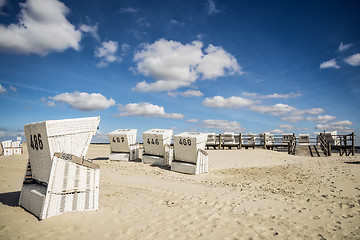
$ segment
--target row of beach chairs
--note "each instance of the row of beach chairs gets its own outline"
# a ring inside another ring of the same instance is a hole
[[[298,145],[310,145],[312,142],[309,134],[299,134],[297,138],[294,133],[285,133],[281,135],[277,135],[271,134],[267,132],[261,134],[257,134],[249,133],[247,135],[243,134],[237,134],[229,132],[227,132],[218,135],[214,133],[208,133],[207,141],[206,146],[208,150],[212,146],[215,150],[217,147],[225,149],[225,147],[232,148],[232,147],[239,148],[243,147],[247,148],[250,147],[255,148],[255,146],[265,146],[269,148],[273,148],[275,146],[282,147],[288,146],[289,142],[295,138]],[[331,145],[335,146],[339,144],[339,139],[336,131],[325,133],[325,138],[327,142]],[[315,145],[320,145],[319,135],[317,135],[316,141]]]
[[[2,151],[0,155],[8,156],[15,155],[19,155],[23,153],[23,149],[21,146],[21,141],[16,141],[8,140],[6,141],[2,141],[1,143],[1,147]]]
[[[99,206],[99,186],[100,170],[99,165],[85,159],[86,154],[93,136],[94,136],[99,125],[100,117],[44,121],[25,125],[24,129],[29,157],[19,200],[19,205],[36,216],[40,219],[58,215],[65,212],[74,211],[84,211],[97,210]],[[173,136],[173,131],[164,129],[152,129],[143,133],[144,142],[142,155],[140,149],[140,144],[136,142],[136,129],[120,129],[109,133],[111,153],[109,159],[116,161],[127,161],[139,159],[141,155],[144,163],[162,166],[170,166],[173,171],[190,174],[196,174],[208,172],[208,154],[204,151],[208,134],[200,133],[184,133]],[[171,138],[175,139],[172,147]]]

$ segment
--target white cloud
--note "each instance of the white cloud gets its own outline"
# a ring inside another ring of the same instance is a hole
[[[77,50],[79,49],[79,43],[81,39],[81,32],[74,27],[65,17],[69,11],[69,10],[63,3],[56,0],[29,0],[24,3],[20,3],[21,11],[19,15],[19,24],[0,25],[0,51],[13,52],[23,54],[33,54],[46,55],[52,52],[61,52],[69,48]]]
[[[207,120],[204,120],[202,123],[203,128],[208,129],[216,129],[228,132],[243,132],[245,129],[241,127],[241,124],[235,121],[220,120],[216,120],[211,119]]]
[[[270,131],[270,133],[275,134],[283,134],[284,132],[284,130],[278,129],[274,129]]]
[[[124,106],[121,105],[120,104],[118,110],[121,112],[117,115],[120,116],[139,116],[156,117],[160,117],[174,119],[180,119],[184,117],[184,115],[177,113],[166,113],[164,109],[164,107],[145,102],[141,102],[139,103],[130,103]]]
[[[56,105],[57,104],[53,101],[47,101],[46,105],[50,107],[52,107]]]
[[[0,0],[0,15],[6,15],[2,10],[5,5],[7,4],[7,0]]]
[[[122,59],[115,55],[118,49],[118,43],[115,41],[104,41],[101,46],[102,47],[98,47],[95,51],[95,56],[101,59],[101,60],[97,65],[99,68],[108,66],[111,63],[116,61],[116,60],[120,61]]]
[[[291,92],[287,94],[280,94],[276,93],[268,95],[261,95],[257,93],[255,93],[243,92],[242,95],[249,97],[257,98],[262,99],[268,99],[272,98],[277,99],[286,99],[291,98],[298,97],[302,95],[301,93],[297,93]]]
[[[298,122],[304,120],[304,117],[302,116],[288,116],[290,117],[285,117],[281,118],[282,121],[291,122]]]
[[[294,129],[294,126],[293,126],[289,124],[279,124],[279,128],[284,129],[288,131],[290,131]]]
[[[341,42],[339,46],[339,51],[342,52],[348,49],[353,45],[351,44],[343,44],[343,42]]]
[[[79,92],[75,91],[74,93],[64,93],[48,98],[57,102],[61,102],[69,104],[71,107],[79,110],[84,111],[103,110],[115,105],[115,101],[111,98],[109,100],[101,94],[99,93],[91,93],[91,94],[84,92]]]
[[[14,92],[18,91],[17,90],[15,87],[11,86],[9,86],[9,89]]]
[[[321,108],[310,108],[312,109],[302,110],[297,109],[292,112],[293,117],[294,116],[297,116],[306,114],[313,115],[317,115],[322,113],[326,111],[325,110]]]
[[[173,19],[171,19],[170,23],[174,25],[181,25],[182,26],[186,24],[183,22],[178,21]]]
[[[220,47],[216,47],[210,44],[208,48],[204,49],[207,54],[204,54],[202,60],[199,64],[197,68],[197,72],[202,74],[202,79],[214,79],[221,76],[233,75],[238,74],[242,74],[240,66],[235,58],[230,54]]]
[[[197,90],[190,90],[192,89],[188,90],[184,92],[168,92],[167,94],[172,97],[176,97],[180,95],[180,96],[187,97],[200,97],[204,95],[201,91]]]
[[[277,104],[268,106],[262,105],[256,105],[250,106],[250,109],[257,112],[265,114],[265,113],[268,114],[276,116],[284,115],[290,113],[290,112],[295,110],[296,108],[293,107],[286,104],[283,104],[279,103]]]
[[[199,121],[196,119],[188,119],[187,122],[190,122],[195,123]]]
[[[87,33],[88,33],[97,40],[98,40],[99,42],[100,38],[98,34],[98,26],[96,25],[92,26],[84,24],[83,23],[80,27],[80,31]]]
[[[341,121],[333,122],[329,124],[321,125],[323,124],[318,124],[316,127],[316,129],[323,130],[329,130],[327,131],[334,130],[343,131],[352,130],[348,127],[353,125],[353,123],[352,122],[348,120],[343,120],[345,121]]]
[[[208,0],[207,4],[206,5],[206,11],[208,15],[212,15],[216,14],[220,12],[220,10],[216,8],[215,2],[212,0]]]
[[[136,20],[137,24],[141,26],[145,26],[149,27],[150,25],[150,24],[146,19],[146,18],[141,17]]]
[[[124,52],[128,52],[130,49],[130,45],[126,43],[123,43],[121,46],[121,51]]]
[[[311,121],[313,121],[319,123],[325,123],[332,120],[336,119],[336,117],[335,116],[325,115],[320,115],[316,117],[307,117],[306,120]]]
[[[127,8],[122,8],[121,7],[120,12],[125,13],[137,13],[138,11],[139,10],[131,7],[125,7]]]
[[[7,92],[6,88],[4,87],[0,84],[0,94]]]
[[[344,61],[350,65],[353,66],[360,66],[360,55],[359,53],[355,53],[357,54],[353,54],[352,56],[347,57]]]
[[[201,75],[203,79],[211,79],[222,76],[242,74],[241,69],[235,58],[220,47],[216,47],[211,45],[206,49],[204,54],[202,50],[203,44],[199,41],[193,41],[192,43],[183,45],[182,43],[169,40],[161,39],[152,44],[144,44],[141,50],[135,53],[134,58],[136,65],[135,70],[145,76],[153,78],[157,81],[149,83],[143,81],[138,83],[134,89],[139,91],[148,92],[173,91],[181,87],[185,87],[189,86],[197,80]]]
[[[332,68],[336,68],[336,69],[340,68],[337,64],[335,59],[330,59],[332,60],[326,61],[320,64],[320,69]]]
[[[224,108],[222,107],[229,108],[240,108],[244,107],[249,106],[256,103],[256,101],[251,100],[242,98],[240,97],[232,97],[225,99],[224,97],[220,96],[214,96],[216,97],[209,98],[205,98],[204,102],[203,100],[203,105],[208,107],[219,108]]]

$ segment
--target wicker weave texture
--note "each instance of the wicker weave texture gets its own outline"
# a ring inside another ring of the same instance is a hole
[[[171,139],[172,141],[173,130],[165,129],[152,129],[143,133],[143,144],[145,152],[145,154],[159,156],[164,156],[165,152],[164,153],[164,148],[165,144],[171,145]]]

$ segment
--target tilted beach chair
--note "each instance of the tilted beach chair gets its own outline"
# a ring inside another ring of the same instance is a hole
[[[95,134],[101,117],[92,117],[86,118],[44,121],[30,124],[24,126],[25,134],[29,156],[28,164],[19,201],[19,205],[35,215],[41,220],[42,219],[53,216],[69,211],[75,211],[98,210],[99,182],[99,177],[100,171],[99,166],[84,159],[92,138]]]
[[[201,133],[185,132],[174,136],[174,160],[171,164],[171,170],[183,173],[192,174],[199,174],[208,172],[208,154],[204,151],[207,139],[207,133]]]
[[[139,159],[139,145],[136,141],[137,130],[135,129],[119,129],[109,133],[109,138],[111,151],[109,159],[115,161],[131,161]]]
[[[144,153],[142,157],[142,162],[148,164],[160,166],[170,166],[173,159],[173,149],[170,145],[172,140],[173,130],[165,129],[152,129],[143,133],[143,141]]]

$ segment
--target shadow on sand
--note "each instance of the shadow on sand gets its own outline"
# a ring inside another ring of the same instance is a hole
[[[14,192],[0,193],[0,202],[5,205],[12,206],[10,207],[14,207],[18,206],[19,199],[20,195],[20,191],[18,191]]]

